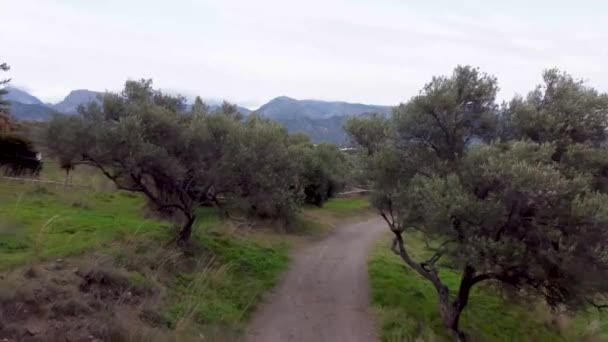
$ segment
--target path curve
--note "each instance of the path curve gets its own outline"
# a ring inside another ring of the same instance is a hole
[[[291,267],[275,290],[254,314],[252,321],[246,333],[246,342],[320,342],[331,341],[368,342],[377,341],[369,303],[369,285],[367,267],[368,253],[371,246],[386,229],[386,224],[379,218],[373,218],[365,221],[338,227],[335,232],[323,240],[301,249],[295,253]]]

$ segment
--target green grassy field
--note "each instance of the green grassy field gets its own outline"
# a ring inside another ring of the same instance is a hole
[[[26,268],[44,269],[59,258],[79,268],[101,272],[111,279],[126,279],[131,287],[150,294],[130,310],[137,317],[145,316],[154,323],[150,328],[139,321],[119,334],[138,332],[131,340],[153,336],[170,336],[169,340],[187,340],[202,333],[212,340],[233,340],[241,333],[244,323],[264,292],[271,288],[288,265],[290,247],[311,237],[316,238],[328,232],[333,224],[366,212],[369,205],[364,199],[336,199],[329,201],[324,208],[304,207],[290,230],[284,231],[256,226],[244,231],[221,219],[213,209],[203,208],[199,210],[191,248],[186,255],[174,247],[171,238],[174,227],[173,223],[146,217],[145,200],[139,195],[114,190],[100,177],[87,171],[75,172],[72,182],[85,187],[65,187],[60,184],[24,183],[0,180],[0,272],[11,275],[12,283],[0,286],[17,289],[34,284],[22,275]],[[42,175],[41,179],[62,182],[64,174],[52,168]],[[76,283],[65,286],[65,292],[78,292]],[[40,280],[40,287],[56,287]],[[9,295],[0,293],[3,301],[12,293],[10,288]]]
[[[383,341],[451,341],[446,335],[437,310],[436,292],[431,284],[405,265],[389,248],[388,236],[373,249],[369,264],[369,270],[372,293],[372,299],[377,315],[377,324]],[[476,341],[608,341],[608,317],[602,317],[593,311],[573,317],[562,315],[554,315],[544,306],[510,302],[503,299],[490,289],[478,287],[473,290],[468,306],[463,313],[461,327]],[[416,235],[408,234],[405,242],[414,258],[421,261],[427,253],[423,241]],[[456,291],[460,279],[457,272],[444,268],[439,275],[452,290]]]
[[[170,228],[170,223],[142,219],[142,215],[144,202],[142,198],[128,193],[118,192],[96,192],[57,187],[0,182],[0,270],[27,262],[77,254],[89,249],[101,247],[111,241],[119,239],[123,236],[137,232],[141,234],[157,233]]]

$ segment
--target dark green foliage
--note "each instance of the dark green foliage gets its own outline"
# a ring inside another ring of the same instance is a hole
[[[302,182],[304,189],[305,199],[308,203],[320,206],[344,187],[344,181],[346,177],[347,167],[345,155],[339,150],[337,146],[329,143],[322,143],[315,146],[305,162],[304,169],[302,176]]]
[[[383,145],[389,130],[389,122],[387,118],[381,115],[376,114],[368,117],[350,117],[346,123],[345,128],[354,144],[363,148],[368,155],[371,155],[379,150]]]
[[[31,142],[27,139],[19,135],[6,133],[8,134],[0,134],[0,170],[2,170],[5,175],[15,176],[28,175],[37,175],[40,171],[42,167],[42,163],[37,152],[34,149]]]
[[[298,162],[299,166],[299,185],[303,192],[305,203],[321,206],[336,193],[344,188],[347,175],[348,162],[346,156],[336,145],[329,143],[312,144],[306,135],[297,134],[290,137],[292,143],[291,150],[292,158]]]
[[[191,113],[194,114],[199,114],[209,112],[209,106],[203,102],[203,101],[199,95],[195,99],[194,103],[191,108]]]
[[[297,164],[290,158],[288,146],[289,137],[286,129],[277,123],[252,114],[237,131],[239,145],[232,153],[233,167],[232,176],[234,180],[236,195],[246,202],[247,206],[251,213],[264,218],[279,219],[290,219],[299,204]],[[234,106],[231,111],[236,119],[241,118]]]
[[[195,217],[194,210],[198,204],[212,200],[216,195],[212,188],[216,183],[217,169],[223,167],[223,150],[230,146],[220,138],[235,124],[227,118],[219,125],[210,125],[204,113],[187,116],[180,114],[184,107],[184,97],[171,97],[153,88],[150,80],[127,81],[121,94],[105,94],[101,106],[94,102],[86,107],[80,107],[78,116],[56,116],[49,125],[48,146],[59,158],[64,169],[68,170],[77,163],[89,164],[98,168],[121,189],[143,193],[158,210],[169,213],[175,212],[181,214],[183,223],[178,241],[186,242],[189,238]]]
[[[468,301],[470,290],[484,280],[515,289],[517,294],[543,297],[550,305],[575,309],[603,300],[608,290],[608,260],[605,253],[608,242],[608,195],[604,194],[606,149],[603,145],[608,113],[607,97],[554,70],[545,73],[545,84],[529,94],[526,100],[517,98],[501,110],[494,104],[497,88],[496,79],[469,67],[457,67],[452,76],[434,78],[418,96],[399,106],[383,131],[380,119],[355,120],[348,126],[353,139],[366,150],[366,171],[374,190],[373,200],[395,235],[393,248],[405,263],[433,285],[439,297],[439,310],[445,327],[458,338],[465,338],[459,327],[459,318]],[[424,261],[413,260],[402,236],[417,229],[437,243],[436,253]],[[452,267],[460,270],[461,281],[455,296],[440,275],[440,261],[448,258]]]
[[[76,118],[69,116],[57,115],[49,123],[46,133],[46,137],[47,147],[52,151],[60,151],[57,155],[60,168],[66,172],[66,182],[69,174],[75,167],[77,161],[81,158],[82,148],[77,142],[86,140],[85,133],[81,129],[81,121]]]

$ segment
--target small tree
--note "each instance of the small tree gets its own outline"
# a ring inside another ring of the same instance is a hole
[[[301,133],[290,135],[290,147],[292,158],[298,166],[298,182],[300,189],[303,193],[304,202],[321,207],[327,200],[335,195],[339,191],[343,189],[346,183],[348,170],[348,161],[345,154],[335,144],[324,142],[313,145],[308,135]]]
[[[12,133],[0,133],[0,169],[5,175],[16,176],[30,175],[37,176],[42,168],[42,163],[37,152],[35,150],[31,141],[23,136]]]
[[[2,79],[0,82],[0,99],[0,133],[11,132],[12,128],[9,111],[10,102],[2,98],[2,97],[8,93],[8,90],[4,86],[10,82],[10,79]],[[5,62],[0,65],[0,71],[7,71],[11,69]]]
[[[301,177],[301,181],[304,192],[306,202],[320,207],[330,198],[334,196],[339,191],[344,188],[346,176],[346,158],[336,145],[329,143],[321,143],[311,148],[304,161],[303,170]]]
[[[452,76],[434,78],[419,95],[395,109],[386,134],[368,142],[369,131],[377,131],[377,119],[359,119],[349,133],[370,152],[366,166],[374,191],[373,200],[394,235],[393,249],[409,267],[433,284],[438,294],[439,313],[447,330],[461,340],[467,339],[459,324],[460,315],[468,303],[471,288],[485,281],[519,290],[518,295],[531,294],[542,296],[553,308],[559,305],[573,309],[603,300],[608,292],[608,261],[606,250],[608,243],[608,197],[596,184],[607,168],[603,133],[607,128],[608,104],[606,97],[572,80],[569,76],[552,71],[545,74],[545,85],[532,92],[526,100],[517,98],[500,113],[494,102],[497,89],[496,79],[469,67],[457,67]],[[428,260],[416,260],[410,255],[404,236],[416,229],[436,243]],[[461,282],[453,295],[439,274],[440,267],[447,265],[461,272]],[[500,134],[506,140],[489,142]]]
[[[196,96],[195,100],[191,108],[191,113],[193,114],[197,114],[208,113],[210,109],[208,105],[204,103],[201,97],[200,96]]]
[[[78,136],[83,134],[82,127],[82,121],[70,116],[60,115],[56,115],[49,123],[46,133],[46,139],[49,149],[58,153],[58,159],[60,168],[66,172],[65,184],[67,185],[69,181],[70,172],[73,171],[81,156],[82,151],[82,147],[78,145],[78,142],[86,138]]]
[[[286,128],[276,122],[265,119],[253,114],[243,124],[238,132],[239,144],[231,153],[234,167],[231,176],[233,187],[236,191],[235,195],[245,201],[251,214],[264,218],[288,220],[300,204],[298,188],[298,179],[297,166],[289,151],[289,136]],[[237,112],[228,107],[229,111],[236,120],[242,119]]]
[[[71,165],[82,163],[93,165],[99,169],[121,189],[143,193],[159,210],[180,213],[183,219],[178,235],[178,244],[183,245],[189,241],[196,216],[195,209],[199,204],[211,202],[222,188],[221,176],[230,165],[226,151],[232,149],[234,133],[239,123],[228,115],[210,115],[203,111],[205,107],[201,105],[196,113],[184,114],[184,98],[170,96],[152,88],[151,80],[127,81],[121,94],[105,94],[101,106],[94,103],[79,109],[79,115],[69,117],[55,116],[51,122],[47,143],[54,153]]]
[[[1,98],[8,93],[7,88],[0,88],[0,169],[5,174],[13,176],[32,175],[38,175],[42,167],[42,163],[37,152],[34,148],[33,143],[27,138],[15,132],[16,128],[10,116],[10,102]],[[0,71],[7,71],[11,69],[5,62],[0,65]],[[10,79],[4,79],[0,81],[0,86],[4,86],[10,82]]]

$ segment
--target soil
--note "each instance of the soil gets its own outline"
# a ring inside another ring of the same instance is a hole
[[[120,269],[100,267],[90,260],[85,263],[72,260],[59,260],[43,263],[35,266],[6,273],[0,275],[0,342],[23,341],[98,341],[121,340],[122,331],[131,328],[137,320],[136,309],[143,304],[145,299],[155,297],[155,295],[130,286],[125,274]]]
[[[281,282],[265,301],[254,315],[245,337],[246,341],[254,342],[346,341],[353,342],[377,341],[373,320],[369,304],[369,287],[367,267],[368,252],[374,241],[378,239],[386,229],[386,224],[379,217],[369,220],[340,227],[331,235],[323,240],[301,249],[295,253],[293,263]]]

